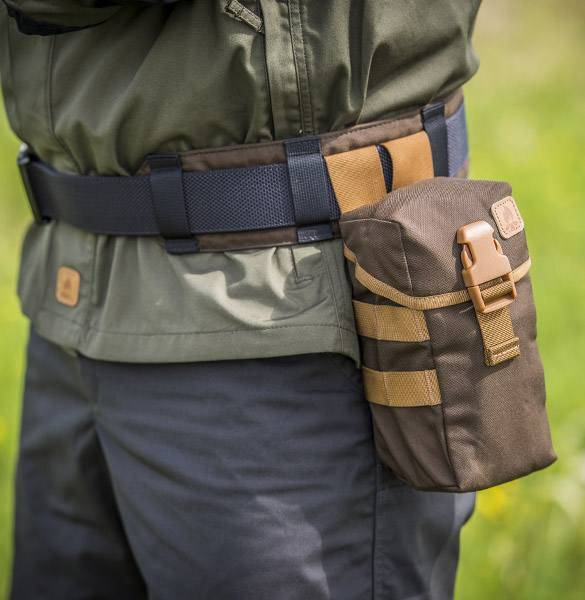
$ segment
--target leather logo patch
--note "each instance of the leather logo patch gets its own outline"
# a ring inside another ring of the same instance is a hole
[[[58,302],[67,306],[73,307],[77,305],[79,298],[80,283],[81,279],[80,274],[77,270],[63,266],[58,269],[57,275],[56,292],[56,298]]]
[[[492,205],[491,212],[502,238],[507,239],[521,232],[524,228],[524,223],[514,200],[511,196],[507,196]]]

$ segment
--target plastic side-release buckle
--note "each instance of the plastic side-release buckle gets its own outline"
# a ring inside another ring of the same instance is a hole
[[[457,243],[462,245],[461,258],[463,264],[462,275],[475,309],[480,314],[490,313],[511,304],[517,296],[516,288],[511,273],[512,269],[508,258],[503,252],[500,243],[493,237],[494,229],[487,221],[478,221],[461,227],[457,230]],[[506,285],[500,285],[501,290],[497,291],[497,284],[483,290],[479,287],[487,282],[501,278]]]
[[[29,171],[29,167],[34,159],[35,158],[26,144],[22,144],[17,157],[17,162],[26,196],[36,224],[43,224],[50,221],[48,217],[43,217],[41,210],[37,202]]]

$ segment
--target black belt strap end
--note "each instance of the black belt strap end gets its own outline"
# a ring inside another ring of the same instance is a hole
[[[445,108],[443,102],[439,102],[423,108],[422,113],[423,127],[427,134],[430,142],[435,176],[449,176],[448,153],[448,145],[447,126],[445,118]]]
[[[297,229],[297,239],[299,243],[310,243],[334,238],[331,225],[330,196],[331,192],[328,177],[321,150],[320,138],[312,137],[289,140],[284,142],[287,160],[287,164]]]
[[[171,254],[185,254],[199,251],[199,245],[196,239],[192,236],[189,221],[186,202],[183,188],[181,158],[175,154],[169,155],[151,155],[146,158],[150,168],[150,185],[154,214],[162,236],[165,241],[165,249]]]
[[[38,202],[32,182],[32,178],[30,172],[31,165],[34,158],[26,144],[21,147],[17,158],[17,162],[26,196],[35,222],[38,225],[49,222],[49,218],[43,216],[42,211]]]

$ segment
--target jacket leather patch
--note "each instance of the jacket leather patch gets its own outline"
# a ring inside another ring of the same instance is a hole
[[[512,196],[508,196],[491,205],[491,212],[502,238],[507,239],[521,232],[524,228],[524,223],[516,204]]]
[[[62,266],[58,270],[57,274],[56,293],[56,298],[58,302],[67,306],[73,307],[77,305],[79,298],[80,283],[81,279],[78,271],[69,267]]]

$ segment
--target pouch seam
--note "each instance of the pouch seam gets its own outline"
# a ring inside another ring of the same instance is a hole
[[[446,419],[443,400],[444,396],[441,384],[434,351],[431,333],[426,316],[426,311],[422,311],[425,319],[425,322],[429,331],[429,338],[431,353],[436,374],[437,384],[439,387],[441,398],[441,404],[442,426],[445,439],[445,443],[449,465],[452,475],[458,489],[460,484],[455,471],[451,455],[451,451],[449,443],[449,438],[447,434]],[[408,262],[405,246],[403,225],[395,220],[399,227],[400,240],[403,251],[403,255],[412,294],[414,295],[414,290],[412,284],[412,279]]]

